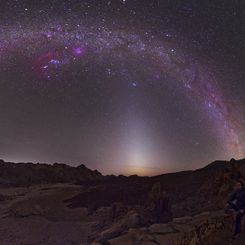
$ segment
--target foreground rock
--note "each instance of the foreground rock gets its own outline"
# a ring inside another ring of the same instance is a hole
[[[66,200],[80,192],[82,188],[80,186],[69,184],[53,184],[51,185],[40,185],[28,187],[0,188],[0,195],[1,199],[0,204],[0,244],[7,245],[31,244],[60,245],[60,244],[75,245],[88,240],[88,236],[92,232],[92,228],[95,222],[92,218],[88,216],[88,210],[85,208],[70,209],[65,201]]]
[[[216,162],[203,169],[163,175],[149,178],[149,177],[102,176],[95,171],[91,171],[83,165],[76,168],[61,164],[48,165],[42,164],[13,164],[0,161],[0,232],[1,244],[92,244],[101,244],[105,245],[112,244],[134,245],[141,244],[145,245],[156,244],[172,245],[177,244],[183,245],[216,244],[216,239],[220,241],[225,234],[230,235],[231,218],[221,212],[203,212],[209,210],[223,209],[226,200],[231,191],[235,180],[243,176],[242,172],[245,160],[240,160],[238,168],[226,162]],[[53,184],[49,182],[63,182]]]
[[[115,227],[112,227],[101,233],[100,239],[90,244],[123,245],[152,245],[156,244],[161,245],[199,245],[197,244],[213,245],[215,244],[231,233],[232,217],[226,214],[221,211],[211,212],[212,213],[207,212],[191,217],[186,217],[174,219],[173,221],[166,224],[154,224],[146,228],[131,228],[125,231],[119,235],[116,231]],[[108,238],[105,240],[106,236],[107,234]]]

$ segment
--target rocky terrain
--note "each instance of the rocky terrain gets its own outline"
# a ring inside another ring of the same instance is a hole
[[[155,244],[226,244],[232,231],[232,216],[223,213],[225,202],[231,191],[235,179],[243,179],[245,166],[245,159],[233,163],[222,161],[214,162],[201,169],[162,175],[153,177],[123,176],[103,176],[97,171],[90,170],[83,165],[75,168],[62,164],[56,164],[52,165],[42,164],[21,163],[17,164],[0,161],[0,232],[1,244],[83,244],[116,244],[148,245]],[[231,244],[239,244],[239,239],[237,242]]]
[[[17,163],[5,162],[2,160],[0,160],[0,184],[10,186],[27,186],[35,184],[52,183],[68,183],[80,181],[100,179],[103,176],[96,170],[92,171],[82,164],[77,167],[72,167],[66,164],[54,163],[53,165],[47,164],[42,164],[36,163],[38,164],[28,163]]]
[[[222,212],[206,212],[193,216],[194,217],[189,216],[178,218],[173,219],[173,221],[168,223],[162,224],[153,224],[148,227],[138,228],[132,228],[128,230],[121,235],[114,238],[109,238],[103,243],[110,245],[127,245],[131,244],[152,245],[160,244],[167,245],[191,245],[202,244],[213,245],[218,243],[220,239],[227,239],[227,233],[231,232],[230,225],[232,221],[230,216],[225,214]],[[102,237],[109,236],[112,232],[112,228],[105,231],[101,234]],[[96,242],[92,243],[98,245],[102,243]]]

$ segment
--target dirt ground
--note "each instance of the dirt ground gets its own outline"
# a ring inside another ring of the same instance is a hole
[[[91,228],[94,223],[93,221],[88,219],[86,208],[78,208],[72,209],[67,207],[69,203],[65,202],[64,201],[80,193],[82,188],[80,186],[65,184],[57,184],[55,185],[42,185],[23,188],[0,188],[0,245],[21,245],[42,244],[49,245],[68,244],[80,244],[86,240],[91,231]]]

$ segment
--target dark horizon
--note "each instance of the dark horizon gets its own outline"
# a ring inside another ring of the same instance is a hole
[[[189,169],[179,170],[168,172],[159,172],[158,174],[146,175],[142,175],[135,173],[128,174],[116,173],[105,173],[101,171],[98,169],[94,169],[90,168],[84,163],[75,164],[71,164],[63,162],[55,162],[51,163],[45,162],[29,162],[27,161],[21,162],[16,161],[18,162],[9,161],[5,159],[0,159],[0,161],[4,161],[6,163],[21,164],[25,164],[29,163],[34,164],[40,164],[51,165],[51,166],[55,164],[64,164],[73,167],[77,167],[81,165],[83,165],[89,169],[93,171],[97,170],[100,173],[104,176],[108,176],[113,175],[118,176],[122,175],[127,177],[135,175],[137,175],[140,177],[154,177],[167,174],[172,174],[179,173],[187,171],[193,171],[201,169],[207,167],[207,166],[216,162],[225,162],[229,163],[231,159],[217,159],[198,167],[199,168]],[[245,158],[240,158],[242,159],[235,159],[236,163],[237,162],[244,160],[245,160]]]

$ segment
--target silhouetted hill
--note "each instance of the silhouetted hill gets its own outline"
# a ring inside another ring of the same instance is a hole
[[[102,178],[102,174],[95,170],[93,171],[89,169],[83,164],[77,167],[73,167],[65,164],[54,163],[53,165],[46,164],[42,164],[36,163],[38,164],[28,163],[18,163],[6,162],[0,159],[0,184],[5,185],[27,185],[45,183],[56,183],[75,182],[93,180]]]
[[[70,207],[90,207],[91,205],[95,207],[107,206],[114,202],[120,202],[126,205],[144,205],[148,197],[148,194],[155,182],[156,183],[160,183],[161,187],[168,195],[173,205],[174,214],[177,216],[181,216],[189,214],[195,214],[202,211],[223,208],[223,202],[232,189],[225,189],[224,193],[220,194],[222,188],[233,184],[233,180],[229,178],[227,183],[223,183],[223,178],[226,173],[226,169],[228,169],[228,173],[233,172],[229,170],[231,166],[229,161],[216,161],[202,168],[196,170],[171,173],[161,175],[152,177],[139,177],[135,176],[131,177],[119,176],[106,176],[102,179],[80,183],[90,190],[73,197],[70,201]],[[245,174],[245,159],[236,161],[236,162],[241,172]],[[94,187],[90,189],[91,185]]]
[[[203,211],[222,207],[223,201],[231,190],[230,187],[224,191],[219,190],[230,183],[223,183],[224,175],[231,166],[228,161],[215,161],[204,167],[196,170],[170,173],[152,177],[140,177],[135,175],[127,177],[122,175],[116,176],[112,175],[104,176],[96,170],[92,171],[83,165],[76,167],[72,167],[65,164],[56,164],[51,165],[45,164],[21,163],[11,163],[0,160],[0,182],[3,185],[27,185],[43,183],[74,183],[83,185],[86,191],[72,198],[69,202],[69,207],[88,207],[92,206],[97,207],[107,206],[114,202],[121,202],[127,205],[141,205],[145,203],[148,197],[148,194],[154,183],[160,183],[161,187],[168,195],[173,205],[174,212],[176,216],[188,214],[194,214]],[[240,171],[245,177],[245,159],[235,161]],[[228,170],[228,173],[233,172]]]

